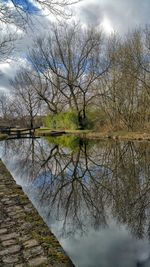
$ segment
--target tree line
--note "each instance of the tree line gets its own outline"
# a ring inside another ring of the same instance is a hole
[[[12,92],[9,116],[18,117],[28,117],[31,127],[33,127],[35,117],[41,114],[45,116],[49,114],[53,117],[61,113],[72,111],[77,122],[76,127],[82,129],[88,128],[89,120],[94,121],[94,127],[97,128],[107,125],[119,129],[137,130],[142,128],[148,129],[150,117],[150,29],[148,25],[143,28],[138,28],[130,32],[121,38],[116,32],[107,38],[100,29],[85,28],[79,23],[53,25],[47,34],[37,37],[34,41],[32,49],[30,49],[26,59],[27,61],[27,66],[18,71],[15,78],[11,82]]]

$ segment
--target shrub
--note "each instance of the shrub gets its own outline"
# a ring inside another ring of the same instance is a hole
[[[70,111],[66,112],[62,112],[58,114],[54,115],[47,115],[47,116],[44,120],[44,126],[49,127],[51,129],[65,129],[74,130],[79,128],[78,117],[76,112],[74,111]]]
[[[51,129],[74,129],[78,128],[78,121],[76,113],[74,111],[71,111],[67,112],[61,113],[54,115],[47,115],[47,116],[44,120],[44,126],[49,127]]]
[[[54,115],[47,115],[44,120],[44,126],[45,126],[51,129],[66,129],[72,130],[79,129],[78,116],[76,112],[74,111],[69,111],[67,112],[62,112],[58,114]],[[102,111],[100,110],[89,110],[87,112],[85,120],[83,122],[84,129],[93,129],[98,130],[104,126],[108,121],[107,115]]]

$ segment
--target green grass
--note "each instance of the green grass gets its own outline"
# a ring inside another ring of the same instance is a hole
[[[0,141],[5,140],[6,139],[8,135],[6,134],[0,134]]]
[[[107,131],[103,131],[85,130],[75,130],[71,129],[69,130],[65,130],[65,131],[67,134],[77,136],[82,138],[97,139],[106,139],[110,138],[110,139],[129,140],[146,140],[150,141],[150,133],[142,132],[129,132],[124,130],[120,131],[115,131],[111,130]],[[43,128],[36,130],[37,136],[38,134],[41,136],[43,135],[48,136],[51,131],[56,131],[58,130],[54,129],[53,130],[47,127],[45,128]],[[60,130],[59,128],[58,133]]]

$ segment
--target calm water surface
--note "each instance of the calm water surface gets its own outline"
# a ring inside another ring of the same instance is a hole
[[[21,185],[23,189],[47,224],[57,237],[63,247],[74,263],[76,267],[150,267],[150,143],[143,142],[89,142],[65,136],[54,139],[34,139],[10,140],[0,143],[0,156],[12,174],[17,183]]]

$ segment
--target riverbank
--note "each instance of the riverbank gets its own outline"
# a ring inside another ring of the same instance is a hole
[[[134,132],[106,132],[102,133],[98,132],[90,132],[86,133],[77,133],[77,135],[81,137],[83,137],[91,139],[106,139],[119,140],[126,141],[124,140],[133,141],[139,141],[141,140],[150,141],[150,134],[146,133]],[[76,134],[76,133],[72,133],[75,134]]]
[[[0,266],[6,267],[32,267],[36,266],[43,267],[72,267],[74,266],[68,257],[63,250],[61,246],[54,235],[50,231],[47,226],[39,215],[36,210],[22,190],[20,186],[17,185],[13,178],[7,170],[0,159]]]
[[[95,139],[103,139],[122,140],[130,140],[128,141],[141,140],[150,141],[150,133],[140,132],[129,132],[125,131],[111,132],[110,131],[106,132],[97,132],[90,130],[65,130],[66,135],[67,134],[74,135],[78,136],[82,138]],[[36,135],[41,136],[50,136],[52,131],[48,128],[42,128],[36,131]],[[59,129],[58,131],[61,135],[61,131]]]
[[[47,128],[41,128],[35,131],[35,136],[39,137],[46,136],[58,136],[66,133],[66,134],[78,136],[82,138],[92,139],[96,139],[105,140],[105,139],[120,140],[139,141],[141,140],[146,141],[150,141],[150,133],[144,132],[132,132],[122,131],[114,132],[112,131],[98,132],[90,130],[54,130]],[[7,139],[8,135],[4,134],[0,134],[0,141]]]

